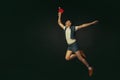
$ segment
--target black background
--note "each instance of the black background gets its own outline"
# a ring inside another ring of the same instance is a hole
[[[120,46],[119,39],[120,41],[119,34],[120,27],[119,25],[120,11],[119,1],[115,0],[32,0],[19,0],[21,1],[13,0],[3,1],[1,3],[1,42],[0,65],[0,76],[1,80],[91,80],[119,80],[120,64],[119,66],[120,55],[119,44]],[[58,6],[63,7],[65,11],[62,17],[63,22],[68,19],[72,19],[74,25],[79,25],[86,22],[90,22],[94,20],[99,20],[98,24],[82,29],[77,32],[77,38],[80,44],[80,46],[84,51],[87,57],[88,62],[94,67],[94,73],[91,79],[88,75],[87,68],[80,62],[76,59],[68,62],[64,58],[67,47],[64,36],[64,31],[58,26],[57,21],[57,10]]]

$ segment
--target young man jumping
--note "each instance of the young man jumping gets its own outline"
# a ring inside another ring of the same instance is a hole
[[[60,27],[64,30],[65,30],[65,35],[68,46],[66,53],[65,59],[68,61],[72,59],[77,57],[84,65],[88,68],[89,76],[92,76],[93,72],[93,68],[89,65],[85,58],[86,57],[82,50],[80,49],[76,39],[75,38],[75,32],[82,28],[84,28],[92,25],[97,23],[99,21],[96,20],[92,22],[81,24],[83,25],[76,26],[72,26],[72,22],[69,20],[68,19],[65,23],[65,26],[61,21],[61,16],[63,12],[63,10],[61,13],[61,10],[63,9],[59,8],[58,17],[58,23]]]

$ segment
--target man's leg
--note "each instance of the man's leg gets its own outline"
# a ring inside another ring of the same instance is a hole
[[[71,54],[70,56],[70,60],[71,60],[77,57],[76,54]]]
[[[85,58],[86,58],[86,56],[82,50],[80,50],[81,55]]]
[[[71,50],[67,50],[65,58],[67,61],[70,60],[70,55],[71,57],[72,51]]]
[[[89,76],[92,76],[93,72],[92,66],[91,68],[88,63],[82,56],[81,52],[79,51],[78,51],[74,53],[76,54],[76,55],[79,60],[88,68],[89,72]]]

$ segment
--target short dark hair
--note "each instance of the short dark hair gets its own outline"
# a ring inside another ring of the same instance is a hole
[[[65,20],[67,21],[71,21],[72,23],[72,20],[70,19]]]
[[[69,20],[72,24],[70,25],[73,25],[75,23],[71,20],[73,19],[66,19],[66,21],[65,22]]]

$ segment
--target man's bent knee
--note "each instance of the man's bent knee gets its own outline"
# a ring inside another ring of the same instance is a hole
[[[68,62],[70,59],[70,57],[65,57],[65,58]]]

